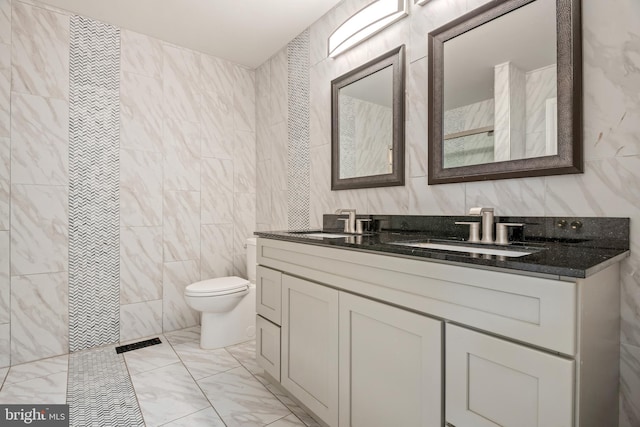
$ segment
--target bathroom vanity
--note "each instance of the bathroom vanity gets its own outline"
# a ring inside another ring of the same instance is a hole
[[[600,247],[588,238],[590,219],[583,220],[588,228],[570,238],[557,238],[562,219],[549,219],[556,240],[535,239],[525,231],[540,236],[540,218],[525,226],[524,242],[508,247],[529,255],[508,256],[435,249],[405,244],[435,239],[428,228],[444,229],[432,223],[416,230],[383,231],[364,236],[326,237],[319,233],[260,232],[258,241],[257,302],[257,360],[270,378],[328,426],[447,426],[462,427],[489,426],[528,427],[617,425],[619,366],[619,261],[628,255],[628,218],[612,227],[627,232],[627,246],[611,234]],[[435,221],[455,221],[461,218],[437,217]]]

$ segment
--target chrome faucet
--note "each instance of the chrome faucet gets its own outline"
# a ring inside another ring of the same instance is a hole
[[[482,216],[482,234],[481,243],[494,244],[494,208],[476,207],[470,209],[469,215]]]
[[[356,209],[336,209],[336,214],[348,213],[348,219],[341,218],[337,219],[340,220],[345,221],[344,232],[349,233],[356,233]]]

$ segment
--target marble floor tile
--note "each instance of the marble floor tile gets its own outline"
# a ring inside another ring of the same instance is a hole
[[[141,410],[147,427],[160,426],[209,407],[209,403],[183,364],[179,362],[149,371],[137,374],[131,376]]]
[[[174,346],[174,349],[192,376],[196,380],[227,371],[240,366],[239,362],[224,348],[218,349],[208,350],[200,348],[199,342],[190,342]]]
[[[67,372],[68,368],[69,356],[67,355],[60,356],[44,359],[19,365],[12,366],[5,380],[5,385],[18,383],[62,372]]]
[[[275,422],[268,425],[268,427],[305,427],[305,424],[297,417],[293,414],[288,416],[280,419]]]
[[[0,368],[0,389],[1,389],[4,383],[6,377],[9,370],[9,367],[5,367],[7,368]]]
[[[270,392],[275,395],[277,399],[281,402],[308,427],[320,427],[322,426],[301,407],[288,396],[287,394],[271,383],[264,377],[256,374],[256,378],[261,381]]]
[[[224,423],[216,412],[212,407],[210,407],[165,424],[161,427],[225,427]]]
[[[196,341],[200,341],[200,326],[196,326],[188,328],[174,331],[170,332],[164,333],[164,335],[168,342],[173,345],[176,345],[188,342]]]
[[[257,364],[255,356],[256,355],[255,344],[255,340],[252,340],[232,346],[226,348],[229,353],[233,356],[249,371],[253,374],[261,374],[265,371]]]
[[[152,370],[179,362],[180,360],[171,346],[163,337],[160,337],[162,344],[154,345],[123,353],[130,374],[133,375]]]
[[[60,372],[58,373],[21,382],[12,384],[5,384],[0,391],[0,401],[4,404],[62,404],[66,403],[67,380],[67,372]]]
[[[259,382],[242,366],[229,371],[208,377],[199,381],[198,384],[205,393],[211,403],[227,426],[264,426],[290,414],[289,410],[283,405]]]

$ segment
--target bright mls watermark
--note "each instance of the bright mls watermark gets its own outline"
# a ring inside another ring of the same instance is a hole
[[[69,405],[63,404],[55,405],[0,405],[0,427],[11,426],[25,426],[48,427],[69,427]]]

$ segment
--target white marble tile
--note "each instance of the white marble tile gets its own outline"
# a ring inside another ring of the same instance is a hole
[[[11,44],[11,0],[0,0],[0,43],[7,44]]]
[[[170,118],[182,121],[199,122],[199,113],[198,115],[200,100],[200,54],[189,50],[171,46],[165,44],[163,48],[163,83],[164,93],[163,97],[164,113],[165,118]]]
[[[18,1],[12,1],[12,85],[13,91],[61,99],[68,99],[69,75],[69,17],[47,10],[22,3]]]
[[[635,196],[640,193],[640,156],[610,158],[599,161],[585,162],[585,174],[546,177],[545,214],[549,216],[558,215],[591,216],[628,216],[633,213],[637,213],[640,208],[640,198]]]
[[[256,128],[256,108],[255,71],[239,66],[234,66],[235,81],[234,100],[234,127],[236,131],[240,131],[255,132]]]
[[[192,260],[182,261],[164,263],[163,284],[163,331],[172,331],[194,326],[199,323],[199,313],[188,306],[184,297],[184,291],[187,286],[200,280],[200,271],[198,263]]]
[[[262,223],[270,223],[271,219],[271,208],[272,210],[271,195],[272,188],[271,181],[272,168],[271,165],[271,160],[265,161],[258,161],[256,171],[256,216]]]
[[[269,146],[271,142],[270,135],[270,101],[271,97],[270,90],[270,75],[269,60],[256,69],[256,133],[257,155],[257,161],[270,160],[270,153]]]
[[[288,136],[287,123],[284,121],[276,124],[271,127],[273,140],[271,147],[272,177],[272,181],[273,189],[282,191],[287,189],[288,181]],[[317,159],[312,158],[312,162]],[[325,160],[328,161],[330,157]]]
[[[161,41],[152,37],[125,29],[121,29],[120,33],[121,39],[121,70],[127,72],[131,72],[158,79],[162,78],[163,51]]]
[[[122,148],[159,152],[162,148],[163,104],[163,80],[129,72],[122,72],[120,82],[120,139]]]
[[[2,367],[4,368],[0,368],[0,390],[3,385],[4,383],[4,381],[9,370],[9,367]]]
[[[523,179],[498,180],[486,182],[472,182],[466,184],[466,206],[464,214],[468,213],[469,209],[473,207],[483,206],[495,208],[495,215],[505,215],[544,216],[545,190],[545,182],[544,178],[527,178]]]
[[[245,255],[245,249],[246,239],[252,236],[255,230],[256,218],[256,193],[234,193],[234,212],[235,216],[234,221],[234,254],[239,255]]]
[[[37,274],[26,276],[14,276],[11,280],[11,360],[13,364],[18,364],[69,352],[68,329],[68,273]]]
[[[407,176],[412,177],[427,176],[427,143],[428,139],[427,108],[427,81],[428,73],[427,69],[428,61],[424,58],[408,65],[408,73],[407,103],[408,109],[406,127],[406,155],[408,172]]]
[[[395,187],[386,187],[367,189],[368,207],[365,211],[367,213],[377,214],[381,213],[397,215],[407,215],[409,208],[410,193],[408,187],[404,186],[399,186]]]
[[[31,380],[38,378],[43,377],[62,372],[68,372],[69,356],[70,355],[66,354],[65,355],[43,359],[32,362],[12,366],[5,380],[5,385],[13,384]]]
[[[428,185],[427,177],[409,178],[407,182],[410,193],[410,201],[409,214],[414,215],[464,215],[466,212],[465,199],[465,184],[460,184]]]
[[[210,92],[206,92],[201,95],[200,116],[200,129],[202,140],[202,156],[226,159],[230,159],[233,157],[234,131],[234,122],[233,97],[224,93]]]
[[[11,332],[10,327],[10,323],[6,323],[4,324],[0,324],[0,367],[5,367],[10,365],[11,356],[10,351],[10,334]]]
[[[413,12],[410,16],[411,36],[410,43],[412,47],[410,53],[407,57],[407,62],[413,62],[427,56],[428,51],[427,42],[427,34],[431,31],[443,25],[468,11],[466,3],[458,0],[440,0],[438,1],[430,1],[421,7],[414,7]]]
[[[9,261],[10,257],[9,231],[0,231],[0,324],[10,323],[10,265]]]
[[[66,403],[67,380],[67,372],[61,372],[54,374],[37,378],[31,380],[4,386],[0,391],[0,401],[4,404],[62,404]]]
[[[310,69],[310,125],[310,146],[314,147],[331,143],[331,92],[327,88],[331,88],[330,70],[331,60],[327,60],[317,64]]]
[[[164,338],[160,336],[161,344],[154,345],[123,353],[127,367],[129,371],[130,375],[134,375],[177,363],[179,359],[172,347]]]
[[[620,385],[620,418],[619,427],[634,427],[640,425],[640,348],[635,346],[621,345],[620,375],[621,380]]]
[[[584,2],[582,10],[583,58],[583,120],[588,131],[593,137],[585,138],[584,147],[585,159],[590,160],[615,156],[640,155],[640,82],[638,78],[638,62],[637,55],[640,33],[640,14],[637,1],[625,0],[615,2],[600,1]]]
[[[180,122],[168,119],[164,122],[163,141],[164,190],[173,190],[199,191],[201,183],[201,167],[200,163],[201,151],[201,146],[200,131],[197,124],[189,122]]]
[[[120,340],[123,341],[136,339],[162,333],[162,300],[150,301],[124,305],[120,305]]]
[[[163,278],[162,265],[162,227],[122,227],[120,233],[120,303],[125,304],[162,299]]]
[[[233,275],[234,233],[234,228],[233,224],[216,224],[212,225],[201,225],[201,253],[202,255],[200,276],[202,280],[210,278],[223,277]]]
[[[620,265],[621,289],[621,341],[625,344],[629,344],[640,348],[640,212],[630,217],[630,256],[622,261]]]
[[[251,340],[230,347],[226,347],[226,350],[242,364],[247,370],[253,374],[261,374],[265,371],[256,363],[256,355],[255,340]]]
[[[163,244],[164,250],[164,261],[196,260],[200,260],[200,192],[174,191],[165,191],[164,196],[164,208],[163,212],[164,216],[163,224],[164,240]]]
[[[200,341],[200,326],[196,326],[170,332],[164,334],[165,338],[173,345],[176,345],[188,342],[196,341]]]
[[[6,138],[0,137],[0,230],[9,230],[10,226],[10,139]]]
[[[283,405],[243,367],[238,368],[200,380],[198,384],[211,402],[227,426],[261,426],[279,419],[289,414],[289,410]]]
[[[292,414],[288,416],[280,419],[268,425],[270,427],[294,427],[298,426],[305,427],[306,425],[297,417],[293,414]]]
[[[325,213],[336,212],[334,211],[341,206],[336,206],[335,200],[336,192],[331,192],[331,165],[329,160],[331,148],[329,144],[317,147],[311,147],[310,186],[310,223],[316,226],[321,226],[322,222],[322,215]],[[272,199],[274,213],[276,207],[275,203]]]
[[[121,149],[120,154],[120,214],[122,226],[157,226],[162,225],[163,212],[162,189],[162,155],[158,153]]]
[[[271,393],[275,395],[277,399],[281,402],[308,427],[320,427],[320,424],[314,419],[302,408],[290,398],[288,394],[281,389],[274,385],[268,380],[260,375],[256,375],[256,377]]]
[[[69,108],[68,101],[26,94],[14,93],[12,97],[11,130],[11,178],[13,184],[67,185],[68,181],[69,135]]]
[[[145,422],[148,427],[163,425],[169,422],[209,407],[209,403],[184,366],[180,362],[160,368],[131,376],[131,377]]]
[[[195,380],[199,380],[209,376],[228,371],[239,366],[239,362],[228,352],[223,348],[221,349],[207,350],[200,348],[199,342],[190,342],[177,345],[174,345],[174,349],[189,372]]]
[[[233,223],[233,188],[234,166],[235,162],[232,160],[212,158],[202,158],[201,195],[201,224],[212,224]]]
[[[12,185],[11,202],[11,275],[18,275],[65,271],[68,267],[68,192],[66,187],[54,186]]]
[[[237,131],[235,136],[234,153],[234,192],[239,193],[256,193],[256,138],[254,132]]]
[[[0,43],[0,137],[10,137],[10,105],[11,83],[11,48],[9,44],[4,44]]]
[[[271,92],[271,114],[269,123],[273,125],[286,119],[287,115],[288,97],[288,91],[287,87],[288,83],[287,52],[286,46],[270,59],[270,78]]]
[[[175,420],[163,425],[163,427],[225,427],[225,425],[213,408],[209,407],[179,419]]]
[[[217,93],[225,95],[229,100],[233,96],[236,83],[235,81],[236,77],[235,72],[236,65],[226,60],[208,55],[201,54],[201,61],[202,87],[204,91]]]

